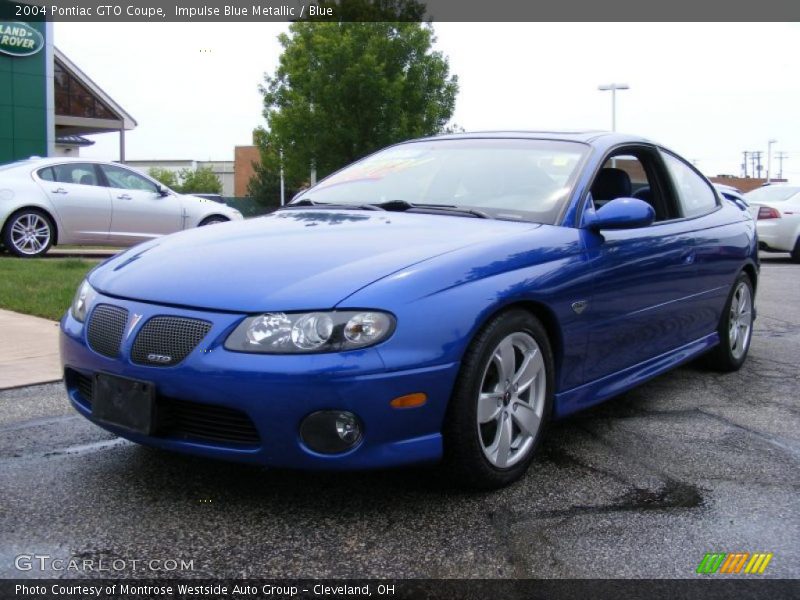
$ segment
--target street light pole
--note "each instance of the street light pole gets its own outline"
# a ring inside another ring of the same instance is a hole
[[[611,91],[612,95],[612,131],[616,131],[616,90],[625,90],[629,89],[629,85],[624,83],[612,83],[597,86],[599,91]]]
[[[772,145],[778,141],[774,139],[770,139],[768,142],[767,170],[766,184],[769,184],[771,177],[771,163],[772,149]]]

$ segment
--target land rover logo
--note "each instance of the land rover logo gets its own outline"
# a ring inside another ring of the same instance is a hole
[[[44,46],[44,40],[41,34],[35,29],[26,23],[18,22],[8,22],[0,21],[0,52],[8,55],[21,57],[33,55],[39,52]]]
[[[168,363],[172,361],[172,357],[167,355],[163,355],[152,353],[147,355],[147,359],[151,362],[162,363]]]

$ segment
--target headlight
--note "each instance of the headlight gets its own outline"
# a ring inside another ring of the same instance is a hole
[[[73,300],[71,307],[71,313],[74,318],[80,322],[84,322],[89,305],[92,303],[97,295],[97,293],[85,279],[78,288]]]
[[[268,313],[247,318],[229,335],[225,343],[225,349],[242,352],[279,354],[347,351],[374,345],[388,338],[394,330],[396,320],[389,314],[376,311],[331,311],[290,314],[286,313]]]

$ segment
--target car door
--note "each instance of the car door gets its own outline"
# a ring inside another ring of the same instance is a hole
[[[746,212],[738,208],[734,211],[728,203],[723,204],[710,183],[682,158],[662,148],[661,154],[670,177],[683,220],[682,225],[694,240],[696,276],[692,283],[693,296],[690,303],[692,322],[687,324],[686,331],[697,338],[715,331],[719,323],[722,310],[734,281],[752,250],[754,225]]]
[[[156,183],[133,170],[118,165],[100,164],[100,169],[110,191],[113,209],[110,232],[111,243],[132,244],[181,230],[183,225],[182,208],[180,198],[172,194],[162,195]]]
[[[101,185],[100,176],[94,163],[69,162],[40,168],[35,173],[35,178],[49,199],[60,221],[59,242],[64,243],[100,244],[107,243],[112,211],[112,205],[109,190]]]
[[[630,194],[653,205],[657,220],[648,227],[593,232],[585,230],[585,241],[590,268],[593,274],[593,288],[589,312],[589,341],[585,367],[586,380],[594,380],[655,357],[687,343],[693,335],[691,297],[697,291],[694,238],[680,214],[669,177],[655,147],[622,148],[612,155],[598,174],[592,187],[602,202],[608,202],[617,194],[598,183],[602,180],[626,180],[619,172],[625,170],[625,160],[632,162],[628,172],[646,174],[646,180],[621,185],[619,191],[630,190]],[[603,177],[603,170],[611,168],[617,177]]]

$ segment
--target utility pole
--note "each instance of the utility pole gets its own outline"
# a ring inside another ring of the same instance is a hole
[[[284,170],[283,151],[282,147],[279,152],[280,162],[280,205],[283,206],[285,205],[285,187]]]
[[[772,149],[772,145],[778,141],[774,139],[769,139],[768,142],[767,165],[767,171],[766,183],[769,184],[771,177],[771,165]]]
[[[743,160],[742,167],[744,179],[748,177],[748,168],[747,163],[749,152],[747,151],[743,151]]]
[[[757,178],[761,179],[762,177],[762,166],[761,161],[762,151],[757,151],[755,152],[756,168]]]
[[[781,151],[776,153],[776,158],[779,164],[778,175],[778,179],[783,179],[783,160],[788,158],[788,153]]]

